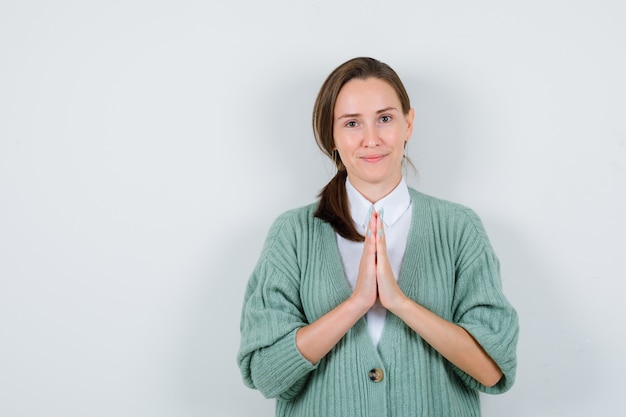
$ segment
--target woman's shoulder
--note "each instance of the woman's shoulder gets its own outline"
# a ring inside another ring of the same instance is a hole
[[[299,225],[306,225],[314,219],[314,214],[319,202],[315,202],[306,205],[290,209],[280,214],[273,222],[272,229],[282,229],[289,226],[293,227]]]
[[[462,204],[447,200],[423,193],[412,188],[409,188],[410,195],[413,203],[419,206],[427,207],[432,210],[442,213],[448,213],[451,215],[460,215],[464,216],[466,215],[476,217],[476,213],[470,208]]]
[[[485,231],[482,221],[474,210],[462,204],[425,194],[414,189],[410,188],[410,192],[415,211],[431,218],[433,223],[437,223],[441,227],[449,228],[450,230],[463,231],[472,230],[485,238],[487,237]]]
[[[277,216],[270,227],[267,238],[266,244],[278,240],[283,241],[292,241],[295,239],[299,239],[304,235],[309,234],[319,221],[314,215],[318,202],[314,202],[304,206],[290,209]]]

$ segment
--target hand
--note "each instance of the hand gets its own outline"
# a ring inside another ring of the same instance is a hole
[[[368,292],[370,303],[368,309],[373,305],[377,295],[381,304],[405,323],[443,356],[455,365],[486,386],[493,386],[502,378],[502,372],[495,362],[472,336],[463,328],[440,317],[409,298],[403,293],[396,281],[387,255],[386,238],[381,214],[373,213],[368,226],[365,243],[355,291]]]
[[[377,300],[378,294],[376,278],[377,271],[376,262],[376,249],[377,233],[375,232],[377,228],[375,213],[372,213],[366,232],[362,256],[360,262],[356,284],[352,296],[359,304],[365,313],[374,305]]]
[[[390,311],[394,311],[398,306],[406,297],[398,285],[393,273],[387,254],[386,239],[384,231],[384,226],[382,217],[382,213],[374,213],[376,222],[376,277],[379,300],[382,305]]]

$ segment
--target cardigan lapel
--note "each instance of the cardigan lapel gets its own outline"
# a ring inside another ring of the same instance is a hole
[[[352,294],[352,290],[346,278],[338,247],[335,231],[329,223],[322,222],[321,239],[322,244],[320,248],[324,255],[323,259],[327,260],[326,265],[330,280],[336,292],[342,301],[346,299]]]
[[[426,201],[414,190],[410,189],[412,205],[412,216],[410,229],[399,278],[398,279],[398,284],[405,294],[409,294],[416,281],[419,277],[417,276],[419,264],[422,262],[425,247],[430,244],[430,240],[432,237],[432,232],[430,229],[430,221],[429,208]]]

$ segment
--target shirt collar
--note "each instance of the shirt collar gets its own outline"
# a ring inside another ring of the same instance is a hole
[[[390,194],[373,204],[368,200],[350,183],[349,179],[346,179],[346,190],[352,219],[359,231],[365,232],[370,216],[370,209],[373,205],[374,212],[384,209],[383,221],[386,228],[395,223],[410,206],[411,201],[408,187],[403,177],[400,182]]]

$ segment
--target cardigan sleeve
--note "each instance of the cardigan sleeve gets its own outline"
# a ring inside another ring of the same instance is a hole
[[[502,393],[511,388],[515,379],[517,361],[516,351],[519,329],[517,313],[503,294],[500,278],[499,262],[490,245],[480,219],[470,210],[466,210],[467,221],[461,231],[458,243],[456,266],[456,280],[453,301],[453,321],[471,334],[501,369],[503,376],[497,384],[491,387],[484,386],[463,371],[455,367],[455,371],[468,386],[486,393],[495,394]]]
[[[245,385],[257,389],[268,398],[292,399],[300,392],[310,373],[317,367],[302,356],[296,345],[296,330],[308,324],[302,310],[300,299],[295,239],[290,238],[288,219],[284,216],[276,221],[270,230],[260,259],[249,280],[245,295],[240,325],[241,342],[237,360]]]

